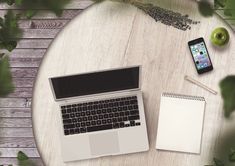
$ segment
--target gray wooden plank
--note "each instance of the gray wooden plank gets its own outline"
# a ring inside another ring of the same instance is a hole
[[[65,9],[84,9],[88,7],[95,2],[91,1],[92,0],[72,0],[69,4],[65,6]],[[0,4],[0,9],[19,9],[19,7],[18,7],[14,5],[9,7],[10,6],[4,3],[2,4]],[[44,9],[39,7],[38,7],[37,9]],[[26,8],[20,8],[22,9],[28,9]]]
[[[25,77],[32,78],[36,77],[38,69],[36,68],[11,68],[12,76],[12,77],[16,77],[25,78]]]
[[[0,108],[0,117],[31,117],[31,108]]]
[[[44,53],[45,55],[46,49],[16,49],[12,51],[10,55],[10,58],[27,58],[25,57],[30,58],[39,57],[43,57]]]
[[[56,19],[65,20],[69,20],[73,18],[83,11],[84,10],[75,9],[77,10],[69,10],[67,9],[66,11],[65,9],[60,17],[57,16],[53,13],[47,10],[42,10],[38,11],[37,15],[36,15],[31,18],[31,20],[42,19]],[[0,17],[3,17],[6,13],[9,10],[4,9],[0,9]],[[11,10],[15,13],[20,13],[23,11],[21,10]],[[22,16],[21,19],[27,19],[26,17]]]
[[[43,39],[41,38],[50,39],[55,38],[55,37],[58,33],[61,30],[59,29],[23,29],[23,34],[22,38],[29,39],[33,38],[36,39]]]
[[[4,127],[8,128],[7,127],[15,128],[26,127],[32,127],[32,119],[30,118],[0,118],[0,128]]]
[[[34,148],[36,147],[34,138],[20,138],[9,137],[5,138],[0,138],[0,148],[20,148],[18,147],[23,148]]]
[[[41,19],[39,20],[20,20],[19,23],[19,27],[23,29],[60,29],[64,27],[70,20],[49,20]]]
[[[44,49],[48,48],[53,39],[21,39],[18,43],[16,49]]]
[[[15,87],[18,88],[22,88],[20,87],[25,88],[29,88],[33,87],[34,79],[35,78],[13,78],[13,82]]]
[[[14,166],[18,166],[18,162],[17,158],[0,158],[0,164],[3,164],[3,166],[7,166],[11,164]],[[30,160],[34,161],[32,162],[36,164],[35,166],[44,166],[42,160],[39,158],[32,158],[31,156]]]
[[[39,157],[39,156],[38,152],[36,148],[0,148],[0,152],[1,152],[0,158],[9,157],[17,157],[17,153],[20,151],[24,152],[28,157]]]
[[[32,95],[32,90],[33,92],[32,88],[15,88],[13,93],[9,94],[8,97],[21,98],[29,98],[30,97],[31,99]]]
[[[33,137],[33,135],[32,128],[1,128],[0,133],[0,137]]]
[[[26,107],[26,99],[22,98],[0,98],[0,104],[1,108],[0,109],[5,108],[10,108],[10,107],[12,108],[19,107],[17,108]]]
[[[10,61],[10,66],[13,67],[18,67],[16,68],[20,67],[24,68],[35,67],[39,67],[39,66],[41,62],[42,58],[11,58],[10,56],[10,60],[9,63]]]

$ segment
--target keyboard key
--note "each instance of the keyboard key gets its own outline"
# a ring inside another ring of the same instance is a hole
[[[101,114],[101,110],[97,110],[97,114]]]
[[[129,116],[129,120],[136,120],[140,119],[139,115],[135,115],[133,116]]]
[[[120,112],[120,116],[124,116],[124,112]]]
[[[81,126],[80,123],[76,123],[75,127],[76,126],[78,128]]]
[[[67,109],[67,113],[71,113],[72,110],[71,109]]]
[[[92,113],[89,111],[87,111],[86,114],[88,116]]]
[[[142,123],[139,122],[136,122],[135,125],[138,126]]]
[[[125,127],[130,127],[130,124],[125,124]]]
[[[69,115],[71,116],[69,117],[74,118],[75,116],[75,114],[73,113]]]
[[[92,116],[88,116],[88,120],[91,121],[92,120]]]
[[[76,118],[77,117],[80,117],[81,115],[81,113],[75,113]]]
[[[114,117],[114,115],[115,114],[111,113],[109,115],[110,118]]]
[[[123,118],[122,117],[118,117],[118,122],[122,122],[123,120]]]
[[[93,124],[93,126],[97,124],[96,121],[92,121],[91,124],[92,126]]]
[[[112,124],[105,124],[107,125],[102,125],[90,127],[87,127],[87,131],[90,132],[104,130],[112,129],[112,127],[113,129]]]
[[[77,118],[77,122],[82,122],[82,118]]]
[[[82,122],[81,125],[81,127],[84,127],[86,125],[85,122]]]
[[[64,109],[62,109],[62,114],[66,114],[66,110]]]
[[[63,119],[68,119],[69,118],[69,114],[66,114],[62,115]]]
[[[86,133],[86,128],[80,128],[80,132],[82,133]]]
[[[106,114],[105,113],[104,118],[108,118],[108,114]]]
[[[128,111],[126,111],[125,114],[127,116],[131,113]]]
[[[124,116],[126,117],[123,117],[123,121],[128,121],[128,117]]]
[[[86,124],[86,126],[90,126],[91,124],[91,122],[87,121]]]
[[[107,123],[112,123],[112,120],[111,119],[107,119]]]
[[[76,134],[80,133],[80,131],[77,127],[74,132]]]
[[[69,130],[64,130],[64,134],[66,135],[69,135]]]
[[[107,122],[108,121],[104,119],[103,121],[102,119],[102,124],[106,124]]]
[[[75,128],[75,125],[73,124],[66,124],[68,125],[64,125],[64,129],[68,129]]]
[[[97,120],[98,118],[98,116],[96,115],[92,117],[94,118],[92,119]]]
[[[138,109],[138,105],[134,105],[134,107],[133,105],[134,109]]]
[[[84,118],[81,120],[86,121],[89,119],[87,117],[82,117]]]
[[[71,123],[72,123],[72,120],[70,119],[64,119],[63,122],[64,124]]]
[[[130,115],[134,115],[139,114],[139,111],[137,110],[132,110],[131,112],[130,110]]]
[[[135,121],[130,121],[130,126],[135,126]]]
[[[113,128],[119,128],[119,123],[114,123],[113,126]]]
[[[70,129],[69,132],[70,134],[74,134],[75,132],[75,130],[74,129]]]
[[[101,125],[101,120],[98,120],[97,123],[97,125]]]
[[[72,119],[72,122],[75,123],[77,122],[77,119]]]
[[[124,122],[120,122],[122,123],[119,123],[120,128],[123,128],[124,126]]]
[[[99,115],[99,119],[103,119],[105,117],[103,115]]]

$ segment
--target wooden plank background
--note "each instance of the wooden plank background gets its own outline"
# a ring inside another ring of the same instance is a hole
[[[23,36],[15,50],[11,54],[10,59],[11,69],[15,86],[15,92],[11,94],[6,98],[0,98],[0,165],[6,165],[10,164],[17,165],[17,161],[16,156],[18,151],[22,151],[28,155],[34,161],[39,165],[43,165],[37,150],[34,139],[32,130],[31,111],[30,105],[34,80],[37,74],[37,70],[44,55],[49,45],[58,32],[74,17],[80,13],[84,9],[91,5],[94,2],[87,0],[73,0],[70,4],[66,6],[62,16],[58,18],[56,15],[44,9],[40,9],[39,14],[30,20],[22,18],[19,23],[21,28],[23,28]],[[9,8],[6,4],[0,4],[0,16],[2,17],[9,9],[18,12],[23,9],[18,9],[14,6]]]

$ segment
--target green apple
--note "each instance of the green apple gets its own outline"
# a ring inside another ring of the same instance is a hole
[[[215,31],[214,29],[211,35],[210,39],[213,44],[217,46],[225,46],[229,41],[230,35],[229,37],[229,32],[227,31],[228,30],[222,27],[218,27],[220,28],[216,28]]]

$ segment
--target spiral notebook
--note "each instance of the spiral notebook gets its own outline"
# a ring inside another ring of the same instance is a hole
[[[156,149],[183,152],[194,153],[198,154],[200,153],[202,133],[203,126],[205,105],[206,103],[204,98],[202,97],[183,95],[168,93],[163,93],[161,96],[160,109],[159,116],[157,133],[156,142]]]

